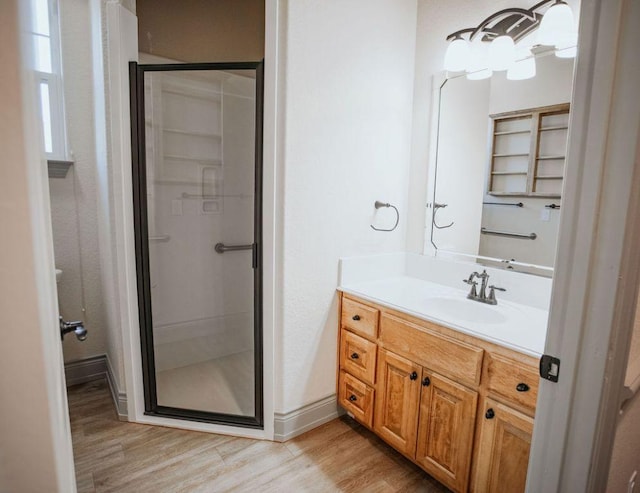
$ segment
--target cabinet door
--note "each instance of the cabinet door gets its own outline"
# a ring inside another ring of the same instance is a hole
[[[421,380],[422,389],[420,403],[419,424],[416,457],[416,462],[434,477],[454,491],[459,492],[467,491],[470,469],[478,394],[446,378],[425,370]]]
[[[398,450],[412,458],[415,453],[420,385],[419,378],[422,370],[420,366],[381,348],[379,352],[377,370],[377,381],[378,385],[374,416],[374,430],[384,439]]]
[[[513,493],[524,492],[525,488],[534,418],[525,415],[491,399],[487,398],[483,407],[483,414],[479,420],[479,439],[474,470],[474,493],[495,492],[508,492]]]

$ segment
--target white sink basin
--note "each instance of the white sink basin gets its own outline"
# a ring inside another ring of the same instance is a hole
[[[467,299],[449,296],[437,296],[425,299],[425,312],[431,314],[436,317],[446,319],[456,319],[468,322],[484,324],[502,324],[507,322],[514,311],[519,311],[508,303],[498,301],[499,305],[490,305]]]

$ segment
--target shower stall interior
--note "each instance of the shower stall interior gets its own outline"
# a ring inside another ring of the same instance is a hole
[[[262,346],[261,189],[262,185],[262,62],[144,65],[130,64],[134,204],[138,295],[146,414],[257,428],[263,427]]]

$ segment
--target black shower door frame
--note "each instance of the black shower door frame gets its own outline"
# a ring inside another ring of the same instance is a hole
[[[133,198],[137,285],[145,411],[145,415],[259,429],[264,429],[263,336],[262,199],[263,167],[262,163],[263,127],[264,61],[256,62],[150,64],[129,63]],[[153,327],[152,323],[147,204],[146,155],[144,74],[148,72],[189,71],[209,71],[214,70],[226,71],[235,70],[256,70],[255,148],[254,229],[253,267],[254,273],[254,348],[255,416],[244,416],[184,409],[158,405],[156,381]]]

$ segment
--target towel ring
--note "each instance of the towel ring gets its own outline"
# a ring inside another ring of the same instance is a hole
[[[389,232],[394,231],[397,227],[399,223],[399,212],[397,208],[393,205],[389,203],[384,203],[380,201],[376,201],[374,205],[376,209],[384,208],[394,208],[396,215],[396,219],[395,223],[393,227],[389,229],[378,228],[370,224],[370,226],[373,230],[383,232]]]

